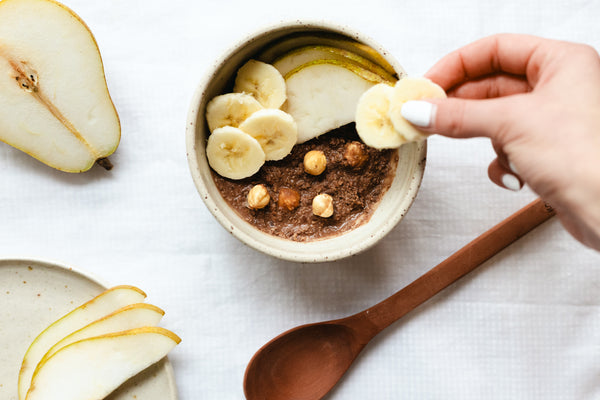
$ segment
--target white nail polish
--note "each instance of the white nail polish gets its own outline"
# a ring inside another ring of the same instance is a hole
[[[513,191],[518,191],[521,189],[521,185],[519,180],[516,176],[509,174],[504,174],[501,178],[502,183],[504,187]]]
[[[427,127],[432,125],[436,109],[436,105],[425,101],[415,100],[411,101],[408,101],[402,106],[401,111],[401,115],[407,120],[411,123],[417,126],[422,127]]]

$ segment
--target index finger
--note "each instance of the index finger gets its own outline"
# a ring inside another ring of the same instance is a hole
[[[514,75],[527,76],[529,81],[536,82],[540,60],[535,57],[536,52],[545,40],[536,36],[516,34],[499,34],[480,39],[457,50],[442,58],[427,72],[426,76],[447,90],[467,81],[495,73],[506,73]]]

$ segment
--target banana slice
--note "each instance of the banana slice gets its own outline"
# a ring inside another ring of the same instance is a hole
[[[227,126],[238,127],[241,123],[253,113],[263,108],[261,104],[251,95],[246,93],[229,93],[217,96],[210,101],[206,108],[206,118],[209,129],[212,133],[215,129]]]
[[[224,177],[237,180],[248,177],[256,173],[265,162],[265,154],[258,141],[238,128],[228,126],[215,129],[213,133],[209,136],[206,148],[206,153],[209,164],[218,174]]]
[[[280,108],[286,100],[286,85],[283,77],[276,68],[269,64],[255,60],[250,60],[238,70],[234,86],[234,92],[243,92],[248,93],[255,97],[264,108]]]
[[[259,142],[265,154],[266,160],[278,160],[282,159],[290,153],[297,140],[297,126],[292,116],[285,112],[278,109],[263,109],[254,113],[243,122],[239,127],[240,129],[254,138]]]
[[[389,112],[391,105],[391,99],[395,88],[387,84],[381,83],[372,87],[362,94],[357,105],[356,116],[356,129],[362,141],[368,146],[379,149],[392,148],[396,148],[407,142],[406,138],[397,132],[392,123]]]
[[[417,141],[425,139],[427,135],[419,130],[402,117],[401,112],[402,105],[410,100],[417,100],[429,98],[447,98],[445,91],[438,85],[426,78],[420,77],[414,78],[408,77],[400,80],[396,83],[391,100],[390,117],[396,131],[405,137],[409,141]]]

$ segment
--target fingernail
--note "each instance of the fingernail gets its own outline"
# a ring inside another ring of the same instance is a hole
[[[414,100],[412,101],[408,101],[402,106],[401,110],[401,114],[406,120],[415,125],[421,127],[428,127],[432,125],[435,114],[436,109],[436,105],[426,101]]]
[[[511,170],[513,172],[518,175],[518,172],[514,164],[510,161],[508,163],[509,167]]]
[[[501,178],[502,183],[504,187],[510,190],[515,191],[519,191],[521,188],[521,184],[519,179],[515,176],[511,174],[504,174]]]

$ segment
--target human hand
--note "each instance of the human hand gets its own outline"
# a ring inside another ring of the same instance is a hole
[[[403,107],[402,113],[404,117],[425,131],[455,138],[482,136],[490,138],[498,156],[490,165],[488,173],[492,181],[506,188],[517,190],[525,183],[543,199],[554,207],[562,223],[572,235],[586,245],[600,250],[600,56],[591,46],[540,38],[526,35],[500,34],[479,40],[453,52],[440,60],[426,75],[446,90],[450,98],[414,102],[411,107]]]

